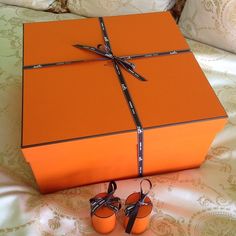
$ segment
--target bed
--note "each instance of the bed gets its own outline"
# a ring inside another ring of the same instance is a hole
[[[107,188],[107,183],[98,184],[70,189],[51,194],[41,195],[38,190],[31,169],[22,156],[20,148],[21,96],[22,36],[22,23],[27,22],[83,18],[80,16],[69,13],[57,14],[0,4],[0,235],[40,235],[44,236],[63,235],[98,235],[90,225],[89,204],[88,199]],[[143,235],[150,236],[210,236],[219,235],[232,236],[236,235],[236,54],[222,50],[188,39],[188,43],[206,76],[229,116],[227,125],[217,136],[212,144],[205,161],[200,168],[153,176],[149,177],[153,183],[153,188],[150,194],[153,200],[154,206],[149,228]],[[128,193],[138,190],[140,179],[117,181],[118,187],[117,194],[124,201]],[[116,229],[109,235],[126,235],[123,229],[122,217],[119,217]]]

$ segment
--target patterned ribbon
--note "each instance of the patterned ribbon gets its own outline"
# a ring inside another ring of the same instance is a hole
[[[124,56],[115,56],[112,51],[110,42],[105,26],[104,22],[102,17],[99,17],[99,22],[103,36],[104,44],[104,50],[100,49],[102,45],[98,45],[98,48],[90,46],[77,44],[72,46],[74,47],[92,52],[102,56],[102,58],[91,59],[85,60],[87,59],[81,59],[69,61],[56,62],[43,64],[40,64],[24,66],[24,69],[36,69],[54,66],[68,65],[77,63],[93,61],[98,61],[111,60],[113,64],[114,68],[119,80],[123,93],[136,126],[137,134],[137,145],[138,167],[138,174],[140,177],[143,176],[143,128],[136,109],[127,85],[121,70],[120,66],[133,76],[143,82],[147,80],[134,70],[135,65],[127,60],[132,59],[145,58],[158,56],[173,55],[182,53],[186,53],[190,52],[190,49],[178,50],[169,51],[161,52],[156,52],[143,54],[139,54]]]
[[[135,222],[135,220],[138,214],[139,208],[142,206],[152,205],[152,203],[150,202],[145,202],[145,200],[152,187],[152,185],[151,181],[147,179],[143,179],[140,183],[140,197],[138,201],[129,205],[125,208],[125,215],[129,217],[128,223],[125,232],[130,234],[132,230],[132,228]],[[142,185],[144,181],[148,182],[149,185],[149,189],[145,194],[142,187]]]
[[[121,202],[120,198],[116,197],[113,196],[113,195],[117,188],[115,181],[111,181],[109,184],[108,188],[107,193],[104,197],[95,197],[90,199],[89,202],[90,200],[91,211],[91,215],[93,215],[96,211],[97,210],[103,206],[105,206],[109,208],[116,213],[117,212],[118,212],[121,207]]]
[[[104,49],[105,47],[104,51],[103,51],[99,49],[102,45],[98,45],[98,48],[90,46],[77,44],[72,46],[92,52],[93,52],[115,62],[123,67],[125,70],[138,79],[142,81],[146,81],[143,77],[136,72],[134,70],[135,66],[136,65],[132,63],[127,61],[126,58],[117,56],[114,56],[111,50],[105,43]]]

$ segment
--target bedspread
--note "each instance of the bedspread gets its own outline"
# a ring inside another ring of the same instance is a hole
[[[107,188],[107,183],[98,184],[61,191],[53,194],[41,195],[38,190],[30,168],[23,158],[20,149],[21,96],[22,23],[24,22],[68,19],[81,17],[71,14],[55,14],[0,4],[0,235],[40,235],[44,236],[65,235],[97,235],[90,225],[89,207],[88,199]],[[236,236],[236,230],[236,55],[188,39],[190,46],[208,79],[226,110],[229,116],[229,120],[223,131],[218,134],[209,151],[205,162],[200,168],[149,177],[153,183],[153,188],[150,194],[153,200],[154,208],[149,229],[142,235],[149,236],[155,235],[162,236]],[[117,195],[124,201],[128,194],[138,189],[140,179],[118,181]],[[118,218],[117,229],[109,235],[125,235],[122,224],[122,211]]]

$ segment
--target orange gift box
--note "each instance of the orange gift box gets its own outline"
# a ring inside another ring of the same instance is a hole
[[[66,188],[110,180],[128,178],[196,167],[200,166],[217,132],[223,128],[227,119],[227,115],[208,82],[169,12],[109,17],[97,18],[52,22],[24,23],[23,76],[22,149],[25,159],[30,163],[41,192],[50,192]],[[133,71],[144,77],[145,81],[134,75]],[[89,50],[80,45],[88,45],[94,48]],[[127,90],[131,97],[132,105],[127,98]],[[119,72],[122,72],[124,83],[120,80]],[[107,35],[102,31],[105,25]],[[99,55],[92,51],[98,49]],[[106,45],[109,39],[110,48]]]

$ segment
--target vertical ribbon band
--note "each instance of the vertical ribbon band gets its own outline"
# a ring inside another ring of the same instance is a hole
[[[141,177],[143,174],[143,128],[136,109],[131,97],[129,90],[123,75],[122,72],[119,67],[119,63],[117,62],[116,58],[113,54],[105,25],[102,17],[99,17],[99,21],[103,36],[105,47],[107,51],[111,56],[111,59],[120,83],[121,87],[122,90],[128,105],[130,111],[136,126],[137,134],[137,146],[138,166],[138,175]],[[146,79],[142,80],[145,81],[145,80]]]

